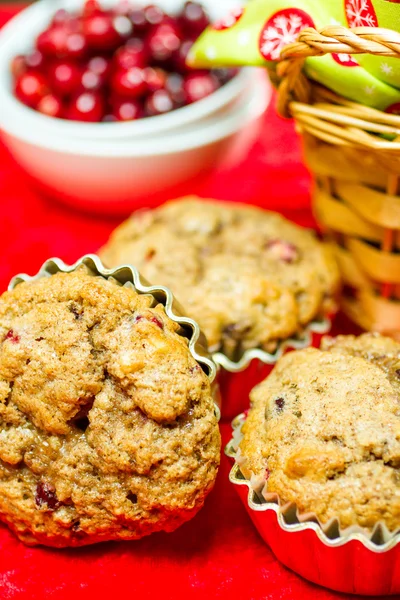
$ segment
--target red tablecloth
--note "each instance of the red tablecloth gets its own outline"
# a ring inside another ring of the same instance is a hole
[[[175,600],[184,596],[192,599],[217,598],[223,599],[242,598],[248,600],[314,598],[320,600],[343,597],[308,583],[280,565],[255,531],[234,490],[227,480],[229,465],[227,457],[223,457],[218,481],[204,508],[195,519],[172,534],[156,534],[139,542],[102,544],[88,548],[60,551],[25,547],[4,527],[0,526],[0,599],[15,598],[77,600],[93,598],[100,600],[119,595],[128,598]],[[43,198],[32,189],[19,168],[0,144],[0,289],[5,288],[11,276],[20,271],[35,273],[44,260],[51,256],[59,256],[68,261],[74,261],[82,254],[95,251],[106,239],[116,222],[75,212]],[[299,223],[310,226],[313,222],[309,207],[310,178],[301,161],[298,142],[291,123],[278,118],[271,107],[258,139],[245,162],[238,167],[213,173],[195,191],[189,184],[187,191],[211,197],[244,201],[280,211]],[[0,26],[16,11],[15,7],[3,5],[0,9]],[[342,316],[335,323],[335,332],[350,332],[353,328]],[[224,443],[229,439],[230,426],[222,423]]]

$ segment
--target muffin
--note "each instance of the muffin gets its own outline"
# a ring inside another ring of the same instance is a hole
[[[78,546],[106,540],[131,540],[160,530],[171,531],[198,512],[214,483],[219,464],[220,438],[209,380],[189,350],[187,339],[180,334],[179,327],[149,295],[141,295],[133,287],[121,286],[113,280],[94,275],[83,265],[71,273],[61,273],[20,284],[0,297],[0,517],[24,543],[57,546]]]
[[[257,347],[273,353],[279,342],[296,334],[314,319],[331,310],[338,285],[338,270],[328,248],[320,243],[311,232],[294,225],[277,214],[254,207],[233,203],[210,201],[190,197],[168,203],[156,209],[136,212],[114,232],[100,254],[105,264],[111,267],[125,263],[134,264],[149,281],[156,281],[171,288],[189,315],[197,321],[207,337],[210,351],[221,351],[233,360],[239,360],[246,350]]]
[[[294,502],[300,515],[313,514],[323,526],[337,519],[342,534],[347,528],[355,526],[371,533],[378,523],[385,525],[388,531],[395,532],[400,526],[400,344],[392,339],[373,334],[365,334],[359,337],[347,336],[324,340],[320,350],[311,348],[289,353],[279,360],[271,376],[252,391],[251,398],[252,406],[243,428],[243,438],[240,443],[238,460],[242,471],[268,500],[277,494],[281,505]]]

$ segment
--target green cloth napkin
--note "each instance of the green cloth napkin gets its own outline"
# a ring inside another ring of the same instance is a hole
[[[300,31],[306,27],[320,28],[330,24],[338,24],[348,26],[378,26],[400,30],[400,5],[386,0],[322,0],[317,3],[313,0],[252,0],[242,9],[235,9],[223,19],[219,20],[206,30],[192,48],[189,58],[191,64],[198,67],[241,66],[245,65],[274,67],[274,63],[279,60],[280,52],[284,46],[296,40]],[[305,71],[307,76],[349,99],[387,112],[400,112],[400,59],[362,55],[353,56],[337,54],[306,58]]]

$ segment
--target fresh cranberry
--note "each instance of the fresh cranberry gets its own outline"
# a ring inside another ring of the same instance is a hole
[[[182,28],[188,33],[198,37],[210,23],[209,19],[202,5],[196,2],[188,1],[185,4],[179,19]]]
[[[27,65],[26,64],[26,60],[25,56],[21,55],[17,55],[12,59],[11,64],[11,73],[14,78],[16,78],[23,74],[26,70]]]
[[[116,15],[113,20],[113,25],[115,29],[118,33],[122,39],[128,39],[133,32],[133,28],[132,24],[130,20],[127,16],[121,15]]]
[[[120,17],[115,17],[115,19],[109,14],[96,14],[84,20],[83,25],[83,33],[90,48],[98,50],[114,49],[118,46],[122,38],[115,26],[115,21]]]
[[[130,48],[132,48],[138,52],[139,52],[143,49],[145,49],[145,44],[142,38],[138,37],[139,36],[136,36],[132,37],[126,42],[125,47]],[[145,55],[148,59],[148,55],[146,51]]]
[[[149,5],[144,8],[144,12],[145,18],[148,24],[153,25],[157,25],[161,23],[165,18],[165,14],[161,8],[155,5]]]
[[[102,13],[102,10],[100,5],[97,0],[86,0],[82,13],[84,17],[92,16],[93,15]]]
[[[37,49],[46,56],[55,57],[64,55],[66,51],[66,42],[68,34],[65,28],[61,25],[57,25],[44,31],[37,37],[36,44]]]
[[[133,26],[133,30],[134,34],[142,34],[148,30],[150,26],[149,22],[147,21],[144,9],[137,8],[130,11],[129,17]]]
[[[60,507],[61,504],[57,498],[55,489],[49,484],[45,482],[39,482],[36,487],[35,500],[36,508],[44,510],[53,511]]]
[[[195,73],[192,73],[186,76],[184,83],[184,89],[187,102],[190,103],[203,99],[211,94],[219,87],[217,79],[209,72],[199,72]]]
[[[25,61],[28,68],[33,69],[43,69],[45,62],[45,60],[43,55],[39,50],[35,50],[25,56]]]
[[[237,73],[237,69],[229,68],[219,68],[217,69],[213,69],[213,73],[214,75],[218,80],[221,85],[223,85],[232,79]]]
[[[186,103],[186,94],[184,88],[184,79],[181,74],[176,73],[172,73],[167,76],[165,88],[169,93],[174,102],[178,107]]]
[[[39,102],[37,106],[37,110],[42,113],[48,116],[52,117],[61,118],[63,114],[63,105],[61,99],[53,94],[48,94],[42,98]]]
[[[230,10],[231,11],[222,18],[217,20],[212,23],[212,29],[219,31],[223,31],[232,27],[240,20],[244,13],[244,8],[237,7]],[[271,23],[267,20],[267,24]],[[285,10],[281,12],[286,12]],[[273,18],[277,15],[275,14]]]
[[[178,28],[170,23],[163,23],[154,27],[150,33],[147,40],[150,54],[153,60],[157,62],[164,62],[169,60],[178,49],[181,43],[181,35]]]
[[[63,27],[65,28],[68,33],[82,33],[82,21],[81,17],[75,16],[71,14],[69,14],[69,16],[67,20],[63,23]]]
[[[144,42],[139,38],[134,38],[129,40],[126,45],[120,48],[117,51],[114,56],[114,63],[117,69],[127,70],[133,67],[142,67],[146,66],[147,58],[147,54]]]
[[[70,13],[65,9],[58,9],[55,14],[51,22],[52,25],[58,25],[66,23],[71,17]]]
[[[66,119],[87,122],[97,122],[101,121],[104,115],[104,102],[102,96],[97,92],[84,92],[74,98],[68,108],[66,115]]]
[[[40,72],[26,72],[19,77],[16,81],[15,88],[15,94],[18,99],[26,105],[35,108],[38,103],[48,92],[48,86],[45,78]]]
[[[77,32],[68,34],[66,41],[66,55],[71,58],[76,59],[84,58],[87,53],[88,49],[88,44],[86,39],[82,33]]]
[[[80,58],[84,56],[87,50],[87,45],[85,37],[80,32],[69,32],[63,25],[57,25],[46,30],[39,35],[36,42],[37,49],[44,55],[50,57],[59,57]]]
[[[113,76],[111,80],[111,85],[113,92],[117,95],[125,97],[134,98],[142,96],[146,91],[147,87],[144,75],[144,70],[138,67],[134,67],[130,69],[117,71]]]
[[[52,90],[61,96],[68,96],[73,94],[79,89],[81,78],[81,73],[79,67],[74,63],[70,61],[63,61],[59,60],[51,65],[48,72],[49,80]]]
[[[142,106],[137,100],[121,99],[113,103],[113,114],[117,121],[129,121],[139,119],[142,115]]]
[[[5,336],[4,340],[8,340],[13,343],[19,343],[20,339],[20,336],[12,329],[10,329]]]
[[[158,115],[169,112],[175,108],[173,100],[169,92],[165,90],[158,90],[147,97],[145,104],[145,112],[147,116],[153,116]]]
[[[81,83],[81,87],[82,90],[91,91],[100,90],[103,86],[103,80],[100,75],[87,69],[82,72],[80,83]]]
[[[173,58],[174,64],[176,68],[181,74],[192,69],[186,64],[186,60],[190,50],[192,48],[194,41],[192,40],[185,40],[176,51]]]
[[[128,0],[121,0],[113,9],[113,14],[116,15],[128,16],[130,12],[131,8],[131,2]]]
[[[279,239],[277,240],[272,240],[267,243],[266,247],[270,254],[272,254],[276,258],[284,262],[289,264],[295,262],[298,258],[299,253],[297,247],[293,244]]]
[[[113,122],[117,122],[118,120],[116,116],[112,114],[107,114],[103,117],[102,122],[106,123]]]
[[[108,80],[111,74],[112,66],[110,60],[104,57],[100,56],[96,56],[91,58],[88,62],[86,66],[87,70],[91,71],[97,75],[101,78],[102,84],[105,84]]]
[[[144,77],[147,85],[147,89],[151,92],[155,92],[156,91],[164,88],[166,84],[167,78],[167,74],[165,70],[158,68],[146,67],[144,70]]]

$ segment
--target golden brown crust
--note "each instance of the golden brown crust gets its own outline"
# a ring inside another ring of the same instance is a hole
[[[152,211],[139,211],[114,231],[108,243],[100,252],[104,263],[111,267],[126,263],[134,264],[149,281],[159,282],[171,288],[188,312],[201,326],[213,351],[221,349],[232,358],[238,358],[247,348],[260,347],[268,351],[274,350],[277,342],[296,333],[312,320],[332,308],[332,298],[338,289],[338,271],[329,249],[318,242],[313,234],[287,221],[277,214],[246,205],[187,198],[168,203]]]
[[[267,478],[267,492],[277,493],[283,502],[294,502],[302,513],[314,512],[322,524],[337,516],[342,528],[355,525],[370,529],[378,522],[384,522],[390,531],[400,528],[400,344],[388,338],[366,334],[359,337],[347,336],[324,340],[321,351],[313,348],[286,354],[278,363],[270,377],[252,391],[251,398],[253,405],[243,429],[244,435],[240,448],[246,460],[244,469]]]
[[[168,318],[161,305],[152,308],[150,297],[138,295],[134,290],[91,275],[83,267],[71,274],[59,274],[20,285],[0,298],[0,518],[12,527],[23,541],[58,546],[75,546],[111,539],[134,539],[159,530],[171,531],[198,511],[214,482],[219,464],[220,441],[209,380],[190,353],[185,339],[177,333],[178,326]]]

